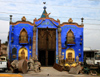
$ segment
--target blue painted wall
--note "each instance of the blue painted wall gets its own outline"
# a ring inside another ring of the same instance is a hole
[[[62,49],[62,53],[64,53],[64,59],[66,59],[66,51],[69,47],[70,48],[74,49],[75,53],[75,59],[77,55],[78,57],[80,52],[81,54],[81,58],[80,56],[79,61],[83,61],[83,28],[80,28],[75,25],[65,25],[61,27],[61,40],[62,48],[65,48],[63,49]],[[10,59],[15,60],[13,59],[12,58],[12,49],[15,47],[17,50],[17,56],[16,54],[17,58],[15,59],[18,59],[18,53],[20,48],[24,46],[28,51],[28,60],[31,54],[32,57],[32,53],[30,53],[30,51],[32,52],[32,45],[33,45],[32,43],[22,44],[19,43],[19,39],[20,31],[24,28],[25,28],[28,34],[28,41],[30,40],[30,36],[33,43],[33,27],[35,27],[28,24],[22,24],[24,23],[20,24],[22,23],[16,25],[15,24],[13,28],[11,24],[10,26],[9,35],[9,54],[10,56],[11,54],[11,59],[9,55],[9,60]],[[36,37],[36,54],[38,57],[38,28],[48,28],[46,27],[51,28],[55,28],[56,30],[56,63],[58,63],[58,30],[57,26],[60,24],[54,21],[53,22],[49,19],[47,19],[43,20],[43,23],[42,20],[43,19],[36,21],[35,24],[39,26],[37,26]],[[65,44],[67,32],[69,31],[70,28],[73,32],[75,37],[75,44],[70,47],[70,45],[66,45],[68,46],[66,48]],[[12,41],[11,37],[15,38],[14,39],[12,44],[11,39]],[[82,45],[80,45],[80,42],[82,42]],[[29,46],[31,46],[31,49],[29,49]]]
[[[10,61],[11,60],[15,60],[12,58],[12,50],[14,47],[17,49],[17,52],[16,57],[17,55],[16,59],[18,59],[18,55],[19,49],[23,47],[24,46],[28,51],[28,58],[29,60],[30,54],[32,56],[32,43],[29,42],[30,39],[30,37],[33,42],[33,26],[32,26],[28,24],[19,23],[21,24],[14,25],[14,26],[13,28],[11,24],[10,26],[9,37],[9,55],[11,55],[11,56],[9,56]],[[25,43],[21,44],[19,42],[19,38],[20,32],[23,28],[26,29],[28,36],[28,42],[30,43],[23,44]],[[13,40],[11,39],[13,36],[13,38],[14,38],[12,43],[11,41]],[[29,46],[31,46],[31,49],[29,49]],[[29,53],[30,52],[31,50],[31,53]]]
[[[79,61],[83,62],[83,28],[80,28],[75,25],[65,25],[61,27],[62,31],[61,33],[61,37],[62,49],[63,47],[62,51],[64,54],[64,58],[66,61],[66,50],[69,48],[71,48],[74,49],[75,53],[75,59],[77,55],[78,57],[80,52],[81,53],[81,57],[79,57]],[[67,48],[65,45],[66,38],[67,32],[71,29],[72,30],[74,34],[75,40],[74,39],[75,44],[71,45],[67,45]],[[82,42],[82,45],[80,45],[80,42]],[[82,40],[81,41],[81,39],[82,39]],[[71,46],[72,47],[70,47],[70,46]]]

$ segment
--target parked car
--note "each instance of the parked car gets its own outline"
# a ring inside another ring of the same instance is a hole
[[[7,61],[5,56],[0,56],[0,71],[6,71],[7,69]]]

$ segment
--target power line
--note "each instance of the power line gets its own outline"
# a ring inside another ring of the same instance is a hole
[[[53,5],[45,4],[49,6],[51,6],[62,7],[66,7],[79,8],[83,8],[87,9],[85,8],[94,9],[100,9],[100,8],[88,7],[75,6],[69,6],[63,5],[65,6],[59,5]],[[10,3],[9,2],[13,3],[17,3],[26,4],[38,5],[39,6],[44,4],[36,4],[28,2],[27,3],[25,2],[19,2],[7,1],[0,1],[1,2],[8,3],[6,2]]]
[[[96,24],[88,23],[82,23],[85,25],[91,25],[100,26],[100,24]],[[0,18],[0,20],[10,21],[8,20],[10,19],[4,19]],[[21,20],[21,18],[12,18],[15,19]],[[34,20],[32,19],[27,19],[30,20]]]
[[[84,20],[95,20],[100,21],[100,19],[94,19],[84,18]]]
[[[100,29],[94,29],[84,28],[84,30],[99,30],[100,32]]]
[[[23,13],[25,14],[21,13],[14,13],[4,12],[0,12],[1,13],[5,14],[3,13],[7,14],[12,14],[23,15],[36,16],[40,16],[42,15],[37,15],[29,14],[25,13],[27,14]],[[94,19],[84,18],[84,20],[94,20],[97,21],[95,20],[100,21],[100,19]],[[54,16],[50,16],[52,17],[65,18],[69,18],[71,17],[64,17]],[[73,19],[82,19],[80,18],[71,18]]]
[[[89,25],[93,25],[100,26],[100,24],[96,24],[88,23],[83,23]]]
[[[28,14],[18,13],[14,13],[4,12],[0,12],[0,13],[11,14],[23,15],[27,15],[34,16],[41,16],[39,15]]]

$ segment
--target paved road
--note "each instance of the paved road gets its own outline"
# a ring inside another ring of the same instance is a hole
[[[19,73],[17,74],[20,74],[24,77],[95,77],[90,75],[81,74],[75,75],[77,74],[69,74],[67,73],[69,72],[65,71],[60,72],[56,70],[52,67],[43,67],[42,66],[41,71],[42,72],[36,73],[33,71],[27,71],[29,72],[25,74]],[[13,74],[10,72],[6,73],[4,74]],[[95,76],[96,77],[100,77],[100,76]],[[0,73],[2,73],[1,71]]]
[[[60,72],[56,70],[52,67],[42,67],[41,70],[42,68],[41,72],[37,73],[36,73],[32,71],[30,71],[26,74],[21,74],[22,76],[27,77],[94,77],[92,76],[83,74],[79,75],[81,74],[76,75],[74,74],[69,74],[67,73],[69,72],[65,71]]]

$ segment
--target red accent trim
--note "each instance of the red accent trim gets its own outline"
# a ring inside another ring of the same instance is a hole
[[[65,25],[75,25],[80,28],[83,28],[84,26],[85,25],[80,25],[76,23],[72,23],[64,22],[61,24],[60,25],[61,27]]]
[[[34,25],[35,23],[36,22],[42,19],[42,20],[49,19],[54,21],[60,24],[61,23],[57,21],[52,18],[40,18],[36,20],[34,20]],[[55,25],[55,24],[54,23],[54,25]]]
[[[16,25],[21,23],[26,24],[31,24],[29,25],[34,26],[34,23],[32,23],[28,21],[18,21],[13,23],[12,21],[11,25]]]

